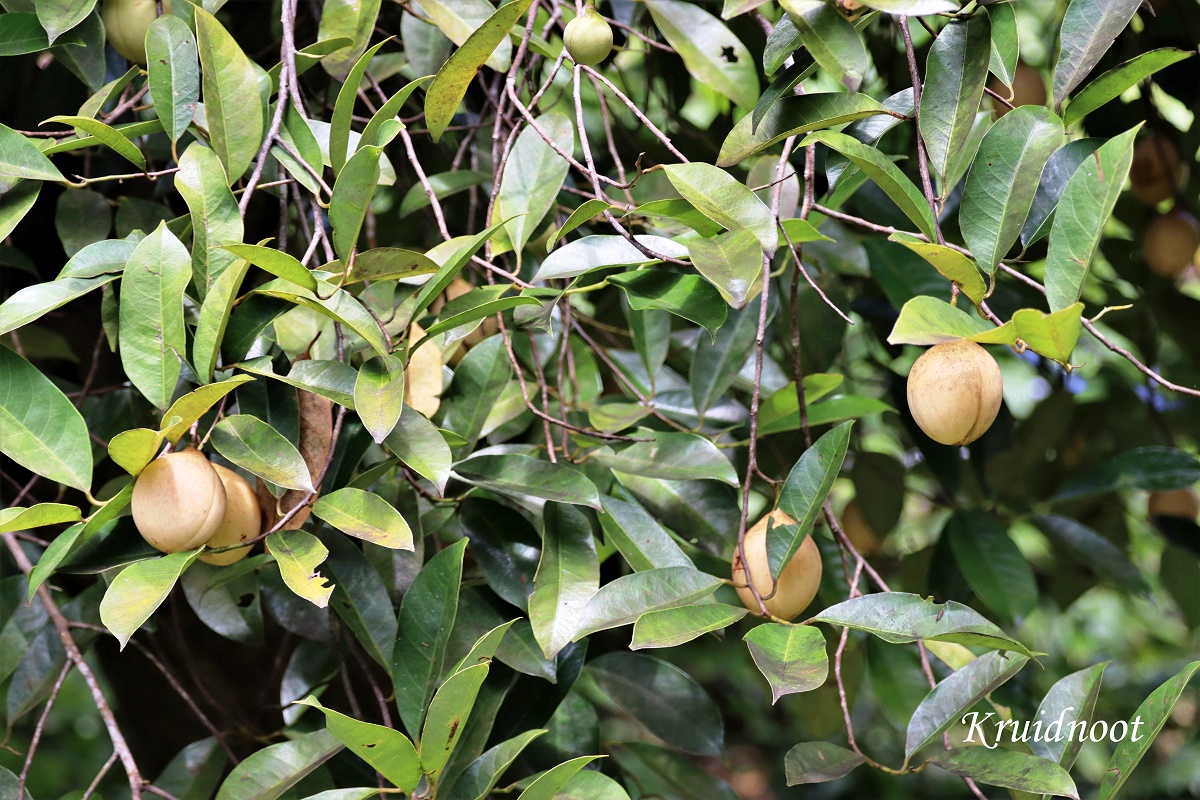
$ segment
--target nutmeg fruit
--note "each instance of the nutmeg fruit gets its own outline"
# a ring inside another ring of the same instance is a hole
[[[149,26],[158,16],[157,0],[104,0],[101,9],[101,16],[108,41],[116,52],[128,60],[141,65],[146,65],[147,61],[145,39]],[[163,0],[162,8],[164,15],[171,12],[171,0]]]
[[[1185,168],[1180,162],[1178,149],[1169,137],[1157,133],[1153,133],[1138,143],[1134,151],[1130,172],[1131,187],[1135,196],[1144,203],[1154,205],[1172,196],[1178,183],[1183,176]]]
[[[876,554],[881,546],[880,540],[870,526],[857,499],[853,499],[844,506],[840,522],[842,529],[851,543],[860,554],[867,556]]]
[[[1153,517],[1175,517],[1194,521],[1200,514],[1200,499],[1193,488],[1184,488],[1175,490],[1151,493],[1148,500],[1148,516]]]
[[[137,477],[131,499],[134,522],[142,537],[155,548],[165,553],[193,550],[208,541],[221,523],[227,504],[225,488],[214,467],[203,454],[193,448],[161,456],[150,463]]]
[[[804,540],[791,560],[783,567],[777,582],[772,580],[767,554],[766,541],[768,522],[774,527],[796,524],[796,520],[777,508],[747,530],[744,540],[745,553],[750,575],[767,611],[775,617],[787,620],[793,619],[806,609],[816,595],[820,582],[823,568],[819,550],[811,535]],[[747,572],[736,549],[732,564],[732,578],[739,597],[745,606],[753,612],[761,614],[761,609],[748,585]]]
[[[569,22],[564,31],[564,41],[569,55],[575,63],[584,66],[594,66],[602,62],[611,53],[613,42],[613,32],[607,21],[592,7],[588,7],[585,12]]]
[[[982,436],[996,419],[1002,400],[1002,375],[994,358],[978,344],[964,339],[934,345],[914,362],[908,380],[907,397],[910,410],[919,427],[933,440],[946,445],[966,445]]]
[[[207,548],[214,549],[229,547],[253,539],[259,535],[262,528],[261,511],[255,491],[245,479],[235,472],[219,464],[212,464],[224,488],[226,497],[226,509],[216,529],[206,543]],[[251,547],[247,546],[218,553],[203,552],[198,560],[217,566],[229,566],[250,554]]]
[[[1145,231],[1143,242],[1143,251],[1147,264],[1152,271],[1165,277],[1176,277],[1192,264],[1197,249],[1200,245],[1200,222],[1186,212],[1176,209],[1155,219]]]

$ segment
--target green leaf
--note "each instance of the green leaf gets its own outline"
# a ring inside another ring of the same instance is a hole
[[[421,779],[421,763],[414,744],[401,733],[393,729],[357,720],[325,707],[314,697],[310,695],[297,703],[318,709],[325,715],[328,732],[398,788],[408,793],[413,792]]]
[[[585,769],[578,772],[570,778],[564,786],[555,796],[556,800],[630,800],[630,796],[619,782],[598,771]]]
[[[865,761],[864,756],[831,743],[818,741],[797,744],[788,751],[784,762],[788,786],[826,782],[844,777]]]
[[[589,763],[602,756],[582,756],[558,765],[542,773],[537,777],[522,791],[516,800],[552,800],[557,797],[559,792],[567,783],[574,776]]]
[[[1195,51],[1188,51],[1171,48],[1162,48],[1142,53],[1103,73],[1073,98],[1063,114],[1063,124],[1069,125],[1108,103],[1159,70],[1195,55]]]
[[[1151,693],[1132,716],[1132,727],[1134,731],[1139,721],[1148,727],[1139,739],[1135,734],[1121,740],[1109,761],[1102,780],[1099,795],[1100,800],[1110,800],[1117,795],[1141,760],[1150,749],[1155,739],[1170,717],[1189,682],[1200,668],[1200,661],[1193,661]]]
[[[732,319],[719,329],[714,341],[710,342],[701,337],[696,347],[689,377],[689,382],[697,413],[702,415],[725,394],[750,355],[757,330],[758,308],[746,308],[737,311],[731,315]]]
[[[1013,314],[1012,320],[1017,336],[1025,342],[1032,350],[1065,366],[1082,331],[1082,314],[1084,307],[1083,302],[1078,302],[1059,311],[1047,314],[1036,309],[1020,309]]]
[[[814,0],[781,0],[804,46],[823,71],[836,81],[853,90],[861,83],[864,75],[871,66],[871,59],[861,36],[852,23],[844,17],[835,6]]]
[[[0,178],[33,180],[38,181],[63,181],[64,177],[46,156],[27,138],[13,129],[0,124]],[[7,189],[12,188],[13,180],[0,182],[0,187]]]
[[[501,493],[535,497],[554,502],[581,505],[599,509],[599,496],[594,484],[583,472],[561,463],[554,463],[534,457],[520,454],[478,455],[455,464],[454,469],[460,478],[470,483]]]
[[[433,274],[439,271],[439,265],[422,253],[400,248],[376,248],[356,254],[352,270],[343,282],[347,285],[367,281],[392,280]],[[327,269],[340,272],[345,270],[342,262],[338,261],[327,265]]]
[[[789,563],[812,528],[821,512],[829,492],[842,467],[848,447],[852,422],[846,422],[822,435],[800,458],[788,475],[781,492],[778,503],[780,509],[797,521],[796,532],[778,536],[767,535],[767,554],[772,576],[777,578],[785,565]]]
[[[479,248],[500,229],[504,222],[500,222],[475,235],[456,251],[452,257],[445,261],[435,275],[423,285],[417,296],[412,313],[412,319],[419,319],[423,313],[445,290]]]
[[[339,176],[346,161],[353,113],[360,85],[372,58],[390,40],[386,38],[361,54],[346,75],[336,99],[330,123],[329,146],[329,157],[334,174]]]
[[[506,220],[504,232],[511,249],[516,252],[520,263],[520,254],[545,217],[555,206],[557,197],[570,169],[570,164],[557,153],[542,137],[541,133],[531,127],[525,127],[518,136],[509,154],[495,200],[491,219],[494,223]],[[542,115],[538,120],[539,126],[558,146],[564,152],[573,154],[575,146],[574,124],[568,115],[558,112],[551,112]]]
[[[380,179],[380,147],[363,147],[354,154],[339,173],[330,202],[329,217],[333,231],[332,238],[335,250],[341,259],[349,259],[357,246],[360,232],[368,214],[373,196]]]
[[[921,16],[958,11],[958,5],[950,0],[862,0],[862,5],[894,15],[915,16]]]
[[[192,143],[180,159],[180,170],[175,177],[175,186],[191,212],[193,237],[192,248],[193,281],[197,288],[199,297],[203,301],[212,285],[223,273],[237,262],[237,255],[222,247],[226,242],[240,242],[244,234],[242,218],[224,170],[214,152],[198,143]]]
[[[646,0],[645,4],[650,12],[656,28],[681,57],[688,71],[696,81],[728,97],[744,109],[753,109],[759,93],[759,85],[754,60],[745,46],[721,21],[693,3],[674,0]]]
[[[78,522],[81,518],[80,510],[76,506],[54,503],[40,503],[28,508],[11,506],[0,510],[0,533],[5,533],[70,522]]]
[[[1008,650],[1029,656],[1026,648],[969,607],[952,601],[941,605],[915,594],[890,592],[851,599],[830,607],[812,619],[866,631],[891,644],[905,644],[920,640],[943,641],[998,650]]]
[[[277,279],[255,288],[255,292],[282,299],[312,310],[339,322],[360,336],[379,355],[388,354],[388,347],[379,325],[362,304],[350,293],[323,280],[317,280],[318,287],[315,292],[304,289],[287,280]]]
[[[313,514],[343,532],[360,539],[391,549],[414,550],[413,534],[408,524],[394,507],[378,495],[354,488],[346,487],[321,497],[312,507]]]
[[[763,260],[763,250],[760,242],[754,232],[748,229],[739,229],[711,238],[693,238],[688,241],[688,253],[696,270],[716,288],[726,303],[736,309],[742,309],[761,289],[761,279]]]
[[[544,260],[532,278],[532,282],[570,278],[604,267],[638,265],[653,262],[655,257],[647,255],[619,235],[592,235],[570,242],[554,251]],[[635,240],[653,254],[671,258],[682,258],[689,252],[686,247],[664,237],[643,234],[634,236]]]
[[[690,606],[715,592],[724,580],[687,566],[674,566],[638,572],[620,577],[600,588],[577,614],[572,640],[577,641],[595,632],[633,623],[644,614],[667,609]]]
[[[956,562],[971,589],[984,604],[1006,620],[1014,621],[1028,614],[1037,605],[1038,591],[1033,570],[1007,532],[991,515],[975,510],[960,510],[951,517],[944,531],[947,536]]]
[[[49,47],[50,40],[37,15],[31,11],[18,12],[9,10],[0,17],[0,56],[15,56],[42,51]]]
[[[601,500],[604,512],[599,517],[607,542],[615,547],[635,571],[643,571],[672,566],[693,566],[692,562],[670,535],[650,514],[637,503],[602,495]]]
[[[33,206],[39,196],[42,185],[40,181],[18,181],[15,186],[0,196],[0,234],[6,239],[21,221]],[[6,185],[11,185],[11,181],[4,179],[0,181],[0,188]]]
[[[308,492],[314,491],[312,477],[302,456],[291,442],[267,423],[253,416],[245,414],[226,415],[212,430],[212,444],[229,461],[268,482],[284,488]]]
[[[463,562],[467,539],[463,539],[437,553],[423,567],[404,596],[399,614],[398,633],[393,655],[393,675],[395,682],[397,708],[406,729],[414,735],[421,730],[427,706],[432,698],[444,665],[446,647],[456,618]]]
[[[929,243],[904,233],[899,232],[889,236],[889,241],[900,243],[923,258],[937,269],[940,274],[959,286],[963,294],[977,305],[983,302],[987,289],[976,265],[970,258],[947,246]]]
[[[443,426],[464,440],[463,450],[471,450],[482,435],[492,407],[512,381],[512,366],[506,354],[502,337],[496,336],[487,339],[469,350],[456,369],[450,393],[446,401],[442,422]]]
[[[598,689],[620,708],[669,745],[687,753],[721,758],[724,750],[723,728],[718,707],[701,686],[678,667],[648,656],[620,651],[607,653],[588,662],[586,670]]]
[[[114,280],[118,276],[109,274],[90,278],[68,278],[37,284],[18,290],[0,305],[0,334],[5,334],[37,320],[46,314]]]
[[[131,382],[154,406],[163,410],[168,406],[181,372],[181,362],[186,352],[183,295],[192,274],[191,258],[183,245],[163,222],[159,227],[137,245],[126,266],[121,284],[119,345],[122,363]]]
[[[1091,722],[1099,695],[1103,674],[1109,662],[1104,662],[1070,674],[1056,682],[1047,693],[1040,704],[1035,719],[1043,722],[1045,735],[1031,739],[1030,746],[1035,755],[1057,764],[1067,770],[1071,769],[1083,744],[1082,738],[1063,736],[1063,731],[1068,732],[1076,721]],[[1048,734],[1050,725],[1056,725],[1056,733],[1053,737]]]
[[[90,189],[71,189],[60,195],[56,205],[55,228],[64,249],[68,255],[73,256],[86,246],[106,239],[112,226],[112,211],[106,198],[98,192]]]
[[[757,124],[751,116],[743,117],[734,127],[723,143],[716,164],[720,167],[729,167],[791,136],[834,127],[852,121],[884,114],[886,107],[865,94],[825,93],[814,93],[784,97],[774,103]]]
[[[312,534],[299,530],[283,530],[272,534],[266,539],[266,547],[278,563],[282,580],[296,595],[307,600],[320,608],[326,608],[334,588],[317,570],[318,566],[325,561],[329,550]]]
[[[487,0],[433,0],[420,6],[441,32],[456,45],[463,46],[472,34],[489,20],[495,9]],[[507,71],[511,63],[511,45],[506,37],[500,41],[485,63],[492,69],[501,72]],[[447,45],[446,54],[451,49]]]
[[[108,587],[98,609],[102,622],[118,640],[122,651],[132,636],[150,617],[166,598],[182,573],[199,554],[200,549],[137,562],[123,569]]]
[[[1150,446],[1130,450],[1091,466],[1068,479],[1052,498],[1055,503],[1111,492],[1135,489],[1150,491],[1167,491],[1189,486],[1200,480],[1200,460],[1185,452],[1174,448]]]
[[[990,51],[989,70],[1005,87],[1012,87],[1014,81],[1019,59],[1019,42],[1017,22],[1014,5],[1010,3],[989,4],[986,9],[990,24]]]
[[[146,162],[145,157],[133,142],[116,129],[102,122],[86,117],[60,115],[48,118],[45,122],[56,122],[72,126],[87,133],[141,170],[146,170]]]
[[[360,138],[359,147],[370,146],[382,146],[380,140],[380,130],[383,124],[396,118],[404,104],[414,91],[427,81],[431,80],[433,76],[425,76],[413,80],[390,97],[374,114],[364,129]],[[401,216],[405,215],[401,210]]]
[[[919,129],[926,146],[930,164],[942,182],[942,193],[946,195],[952,187],[946,185],[951,157],[965,145],[978,110],[987,76],[990,53],[990,24],[987,14],[975,14],[965,21],[952,21],[939,32],[928,52],[924,83],[918,114]]]
[[[993,275],[996,266],[1016,241],[1032,206],[1044,166],[1063,141],[1063,123],[1046,108],[1026,105],[1011,111],[994,124],[984,136],[967,178],[959,219],[964,240],[985,272]]]
[[[1070,0],[1060,30],[1060,52],[1055,66],[1053,86],[1055,108],[1060,107],[1071,91],[1082,82],[1108,50],[1117,36],[1128,24],[1141,4],[1140,0]]]
[[[755,627],[743,637],[754,661],[771,686],[773,704],[786,695],[814,690],[824,684],[829,668],[825,638],[819,629],[813,626],[766,623]]]
[[[329,47],[322,49],[329,54],[320,60],[325,71],[336,79],[343,80],[349,69],[366,49],[375,28],[381,5],[381,0],[329,0],[322,5],[318,30],[318,39],[330,41]],[[342,44],[334,46],[337,41]]]
[[[722,481],[733,486],[738,486],[738,476],[732,464],[710,439],[696,434],[652,431],[653,441],[635,443],[615,453],[598,451],[592,456],[595,461],[609,468],[626,473],[672,480],[690,480],[709,479]]]
[[[276,276],[311,292],[318,292],[318,283],[313,274],[298,260],[284,251],[269,247],[239,243],[223,245],[223,249]]]
[[[463,669],[450,677],[438,690],[432,699],[422,732],[420,757],[422,771],[436,779],[440,773],[459,741],[482,684],[489,671],[489,663],[483,663]]]
[[[703,327],[713,336],[725,321],[728,313],[727,305],[713,285],[698,276],[674,273],[663,270],[641,270],[610,276],[609,282],[620,287],[625,293],[631,308],[636,311],[660,310],[669,312]]]
[[[216,367],[220,350],[237,295],[249,267],[248,261],[238,260],[212,283],[201,308],[193,342],[193,363],[197,376],[203,381],[210,380]]]
[[[928,239],[936,240],[934,217],[922,193],[882,152],[847,135],[830,131],[817,131],[807,135],[796,147],[802,147],[815,143],[823,144],[840,153],[861,169],[869,178],[875,182]]]
[[[665,165],[663,169],[674,188],[699,211],[713,221],[732,231],[746,229],[753,233],[768,255],[774,255],[778,242],[774,217],[769,208],[746,186],[721,169],[709,164],[695,163]]]
[[[200,76],[196,38],[184,20],[170,14],[163,14],[150,24],[145,41],[149,76],[148,80],[157,113],[170,140],[175,143],[181,138],[193,119],[199,98]]]
[[[617,208],[603,200],[593,198],[586,201],[573,211],[564,224],[560,227],[555,229],[547,241],[546,249],[549,253],[563,236],[605,212]]]
[[[488,173],[466,170],[458,170],[428,175],[428,181],[436,198],[443,200],[475,186],[491,186],[492,176]],[[399,216],[403,219],[413,213],[431,205],[431,201],[421,184],[417,183],[408,190],[400,204]]]
[[[1016,791],[1069,797],[1078,799],[1079,795],[1074,783],[1066,770],[1056,764],[1025,753],[1004,749],[990,749],[978,747],[954,748],[929,759],[931,763],[953,774],[982,783],[1011,789]]]
[[[410,353],[419,345],[435,336],[457,330],[459,334],[452,338],[448,337],[447,341],[458,341],[464,334],[460,331],[465,330],[469,333],[472,328],[463,328],[486,318],[522,306],[539,306],[543,305],[537,298],[529,296],[510,296],[493,300],[488,300],[465,311],[448,316],[444,315],[453,307],[448,302],[440,320],[426,330],[426,336],[410,348]],[[488,296],[493,286],[486,289],[479,289],[471,294],[472,299],[482,299]],[[503,291],[503,287],[496,287]]]
[[[375,356],[365,361],[358,371],[354,387],[355,409],[376,444],[381,444],[395,428],[402,413],[405,387],[403,362],[397,356]]]
[[[257,75],[253,64],[217,19],[204,9],[196,9],[195,16],[198,50],[202,72],[202,88],[211,144],[222,164],[230,184],[240,179],[259,149],[264,133],[264,111],[259,92]]]
[[[526,13],[534,0],[514,0],[502,6],[469,36],[439,70],[428,90],[425,101],[426,122],[434,141],[439,141],[446,128],[450,123],[477,72],[489,59],[498,46],[507,41],[508,32]]]
[[[163,434],[146,428],[136,428],[116,434],[109,442],[108,450],[111,460],[135,477],[153,460],[163,441]]]
[[[435,426],[419,413],[409,408],[408,413],[402,413],[397,424],[385,440],[386,446],[406,465],[435,485],[439,492],[444,492],[451,473],[452,456],[449,445]]]
[[[574,637],[578,617],[598,590],[599,566],[590,524],[582,512],[568,505],[553,503],[547,505],[544,511],[543,545],[532,593],[528,599],[529,616],[535,639],[548,659],[553,659]]]
[[[342,749],[343,745],[326,730],[318,730],[278,744],[271,745],[252,754],[236,766],[221,785],[214,800],[272,800],[281,796]]]
[[[939,683],[919,705],[910,722],[906,734],[905,754],[906,760],[934,740],[951,725],[958,723],[969,709],[1017,673],[1030,659],[1024,655],[992,651],[974,660]]]
[[[1146,594],[1149,590],[1147,582],[1125,552],[1103,536],[1074,519],[1057,515],[1039,515],[1032,518],[1032,522],[1056,545],[1077,561],[1088,567],[1091,571],[1122,589],[1133,594]]]
[[[547,732],[543,729],[528,730],[519,735],[494,746],[478,757],[460,776],[452,785],[447,800],[485,800],[507,769],[517,758],[530,742]]]
[[[921,295],[906,302],[887,340],[892,344],[934,345],[943,342],[965,339],[981,343],[1002,344],[1011,344],[1015,342],[1017,334],[1014,324],[1007,324],[999,328],[992,327],[988,323],[957,308],[942,300],[926,295]]]
[[[634,626],[631,650],[665,647],[674,647],[696,639],[706,633],[721,630],[733,624],[749,613],[747,609],[718,603],[704,603],[648,612],[639,617]]]

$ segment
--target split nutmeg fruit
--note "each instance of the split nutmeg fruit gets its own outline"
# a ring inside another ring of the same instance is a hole
[[[811,535],[806,537],[794,556],[783,568],[776,583],[772,580],[766,548],[768,520],[772,526],[794,525],[796,521],[780,510],[775,510],[760,520],[745,533],[744,546],[750,575],[767,611],[780,619],[789,620],[799,615],[813,601],[822,577],[822,563],[820,553]],[[739,553],[735,550],[732,567],[732,578],[741,601],[751,612],[762,613],[759,605],[748,585],[747,573],[741,561]]]
[[[978,439],[994,422],[1002,401],[1002,376],[994,358],[980,345],[965,339],[934,345],[915,362],[908,378],[907,397],[910,410],[919,427],[933,440],[946,445],[965,445]]]
[[[575,63],[584,66],[594,66],[602,62],[610,53],[613,45],[613,32],[608,23],[594,7],[588,7],[585,12],[568,23],[564,32],[564,41],[569,54]]]
[[[116,52],[128,60],[144,66],[147,62],[145,38],[150,25],[158,16],[157,0],[104,0],[101,10],[101,16],[108,41]],[[171,12],[171,0],[163,0],[162,8],[164,15]]]

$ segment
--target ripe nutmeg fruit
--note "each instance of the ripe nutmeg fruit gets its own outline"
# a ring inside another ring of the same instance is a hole
[[[1154,205],[1171,197],[1174,193],[1177,185],[1185,175],[1186,169],[1181,163],[1178,150],[1170,138],[1158,133],[1153,133],[1138,143],[1134,151],[1130,172],[1131,187],[1135,196],[1144,203]]]
[[[1165,277],[1176,277],[1192,264],[1197,249],[1200,245],[1200,222],[1186,212],[1176,209],[1155,219],[1145,231],[1143,243],[1143,251],[1147,264],[1152,271]]]
[[[227,504],[225,489],[217,472],[204,455],[194,448],[161,456],[150,463],[140,474],[136,480],[131,500],[132,513],[137,528],[144,539],[155,548],[165,553],[171,553],[192,550],[208,541],[221,523]]]
[[[224,488],[226,497],[226,509],[216,529],[206,543],[207,547],[213,549],[229,547],[257,537],[262,529],[261,509],[254,490],[245,479],[235,472],[218,464],[212,464]],[[221,553],[203,552],[198,560],[217,566],[226,566],[239,561],[250,553],[251,547],[247,546]]]
[[[575,63],[584,66],[595,66],[602,62],[610,53],[613,45],[613,32],[608,23],[594,7],[589,6],[584,13],[569,22],[564,31],[564,42],[570,56]]]
[[[101,9],[101,16],[108,41],[116,52],[128,60],[143,66],[147,63],[145,39],[148,28],[158,15],[157,0],[104,0]],[[163,0],[162,8],[164,15],[171,12],[171,0]]]
[[[1002,400],[1002,375],[994,358],[980,345],[965,339],[934,345],[916,360],[908,377],[907,397],[910,410],[919,427],[932,439],[942,444],[962,446],[974,441],[986,432],[997,416]]]
[[[786,620],[794,619],[813,601],[820,583],[823,568],[819,550],[811,535],[806,538],[790,561],[783,568],[776,583],[772,580],[766,548],[766,536],[769,522],[774,527],[795,524],[795,520],[785,513],[777,509],[761,519],[745,533],[744,546],[750,576],[768,612],[775,617]],[[745,606],[753,612],[761,615],[761,609],[748,585],[747,572],[736,549],[732,563],[732,578],[739,597]]]
[[[1153,517],[1169,517],[1180,518],[1195,521],[1200,514],[1200,498],[1192,487],[1174,490],[1151,493],[1148,499],[1148,516]]]

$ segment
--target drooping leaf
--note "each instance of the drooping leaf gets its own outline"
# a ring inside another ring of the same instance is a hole
[[[717,603],[703,603],[648,612],[639,617],[634,625],[633,638],[630,646],[631,650],[678,646],[710,632],[721,630],[733,624],[749,613],[748,609]]]
[[[328,732],[340,742],[365,761],[398,788],[410,793],[415,789],[421,778],[421,763],[413,743],[399,731],[378,725],[360,721],[323,706],[315,697],[309,696],[297,703],[318,709],[325,715]]]
[[[982,783],[1030,793],[1060,796],[1078,799],[1078,792],[1073,781],[1065,769],[1052,762],[1020,752],[999,748],[966,747],[953,749],[936,755],[929,759],[931,763],[953,774]]]
[[[234,768],[221,785],[215,800],[264,800],[281,796],[343,748],[342,743],[326,730],[318,730],[278,744],[271,745],[252,754]]]
[[[639,442],[626,447],[615,453],[598,452],[594,459],[603,465],[622,472],[672,480],[689,480],[708,479],[719,480],[735,486],[739,483],[733,466],[710,439],[697,435],[672,432],[653,432],[653,442]]]
[[[795,745],[785,756],[785,767],[788,786],[812,783],[821,783],[843,777],[865,762],[865,758],[857,753],[827,742],[808,742]]]
[[[690,74],[698,81],[723,94],[745,109],[753,108],[758,97],[759,87],[754,61],[746,47],[721,21],[693,3],[676,0],[645,0],[656,28],[681,57]],[[728,57],[723,56],[727,52],[732,54]]]
[[[950,247],[927,242],[903,233],[896,233],[889,236],[889,241],[900,243],[923,258],[937,269],[939,273],[958,286],[964,295],[975,304],[983,302],[987,289],[976,265],[969,257]],[[961,224],[965,227],[965,220]]]
[[[171,141],[177,143],[193,119],[199,98],[200,74],[196,37],[183,19],[169,14],[164,14],[152,22],[146,34],[147,67],[149,74],[149,82],[156,110]]]
[[[920,295],[906,302],[888,338],[890,344],[934,345],[942,342],[966,339],[980,343],[1001,344],[1013,344],[1018,334],[1014,324],[1010,322],[998,328],[992,327],[981,319],[932,296]]]
[[[825,73],[852,90],[857,88],[872,63],[862,37],[853,24],[843,16],[835,6],[814,0],[783,0],[783,5],[805,48]]]
[[[1054,70],[1053,93],[1055,106],[1060,107],[1071,91],[1082,82],[1108,50],[1119,33],[1126,27],[1141,4],[1139,0],[1071,0],[1065,13],[1060,31],[1060,53]]]
[[[711,238],[694,238],[688,242],[688,253],[696,270],[716,288],[725,302],[735,309],[744,309],[751,298],[760,291],[763,262],[763,250],[760,242],[753,231],[742,228]]]
[[[672,608],[689,606],[710,595],[721,585],[722,580],[689,566],[673,566],[637,572],[623,576],[600,588],[577,613],[572,639],[576,641],[592,633],[632,623],[644,614]]]
[[[1035,719],[1042,721],[1045,735],[1031,739],[1030,746],[1035,754],[1070,771],[1083,744],[1082,737],[1063,736],[1062,732],[1069,732],[1072,725],[1079,720],[1090,723],[1099,696],[1103,674],[1109,662],[1103,662],[1068,675],[1056,682],[1041,701]],[[1051,724],[1055,726],[1055,736],[1049,734]]]
[[[590,524],[581,511],[568,505],[549,502],[544,512],[543,548],[534,582],[534,589],[528,600],[529,616],[535,638],[547,658],[553,659],[568,645],[574,636],[579,615],[599,589],[599,566]]]
[[[1126,553],[1106,538],[1076,520],[1058,515],[1039,515],[1031,518],[1035,525],[1072,558],[1088,567],[1098,576],[1108,580],[1125,591],[1135,594],[1146,593],[1149,588],[1145,579]]]
[[[750,189],[723,170],[708,164],[694,163],[667,165],[663,167],[673,187],[701,213],[731,231],[745,229],[752,232],[768,255],[774,255],[778,241],[774,219],[769,208]]]
[[[814,93],[785,97],[776,102],[756,125],[750,116],[743,117],[725,139],[716,163],[720,167],[732,166],[786,138],[816,130],[831,128],[844,123],[885,113],[885,106],[865,94]]]
[[[119,641],[122,650],[133,635],[166,598],[180,576],[200,553],[199,549],[137,562],[127,567],[119,573],[108,588],[100,604],[99,611],[102,622]]]
[[[987,14],[975,14],[965,21],[953,21],[941,30],[929,49],[918,118],[919,128],[927,149],[931,167],[942,180],[944,195],[952,188],[946,184],[951,156],[961,149],[969,136],[979,106],[987,76],[990,53],[990,24]]]
[[[321,608],[326,608],[334,588],[317,569],[328,557],[328,549],[312,534],[299,530],[282,530],[270,535],[266,540],[266,547],[278,563],[281,576],[285,584],[298,596]]]
[[[257,76],[252,63],[235,41],[217,19],[204,9],[198,9],[194,14],[199,57],[202,70],[202,87],[206,114],[212,146],[225,169],[228,180],[232,183],[241,177],[260,147],[265,125],[263,104],[259,96]]]
[[[1151,446],[1126,451],[1092,466],[1069,478],[1052,498],[1057,502],[1071,500],[1119,490],[1138,489],[1149,491],[1167,491],[1191,485],[1200,480],[1200,461],[1190,454],[1175,448]]]
[[[346,487],[329,494],[323,495],[313,506],[312,511],[314,515],[347,534],[390,549],[410,550],[414,548],[413,534],[408,524],[395,508],[378,495],[355,488]]]
[[[594,483],[581,471],[561,463],[556,464],[536,457],[518,454],[478,455],[456,464],[454,470],[460,478],[476,485],[504,493],[528,496],[554,502],[581,505],[599,509],[599,497]]]
[[[786,695],[814,690],[824,683],[828,674],[829,666],[824,635],[815,626],[766,623],[754,627],[744,638],[755,664],[771,686],[773,704]]]
[[[354,386],[355,410],[377,445],[382,443],[396,427],[402,413],[405,390],[403,362],[393,355],[372,357],[359,368]]]
[[[662,270],[641,270],[609,277],[609,282],[620,287],[626,294],[630,307],[636,311],[653,310],[667,311],[702,326],[714,337],[727,317],[728,308],[715,287],[698,276],[673,273]]]
[[[600,268],[614,266],[632,266],[652,262],[659,256],[671,258],[685,257],[688,252],[686,247],[664,237],[643,234],[634,236],[635,240],[652,255],[647,254],[618,235],[599,235],[589,236],[570,242],[551,253],[542,263],[533,277],[534,282],[575,277]]]
[[[983,603],[1003,618],[1014,621],[1030,612],[1037,603],[1038,594],[1035,576],[1024,556],[1005,530],[991,515],[974,510],[958,511],[947,524],[944,534],[948,537],[955,560],[968,584]]]
[[[309,492],[313,491],[313,477],[299,452],[293,444],[267,423],[253,416],[245,414],[226,415],[213,429],[212,444],[226,458],[238,466],[279,487]]]
[[[775,536],[768,532],[766,546],[771,575],[776,578],[796,553],[815,523],[844,461],[848,446],[852,422],[846,422],[824,434],[808,449],[803,453],[788,475],[779,497],[779,508],[797,521],[796,531]]]

